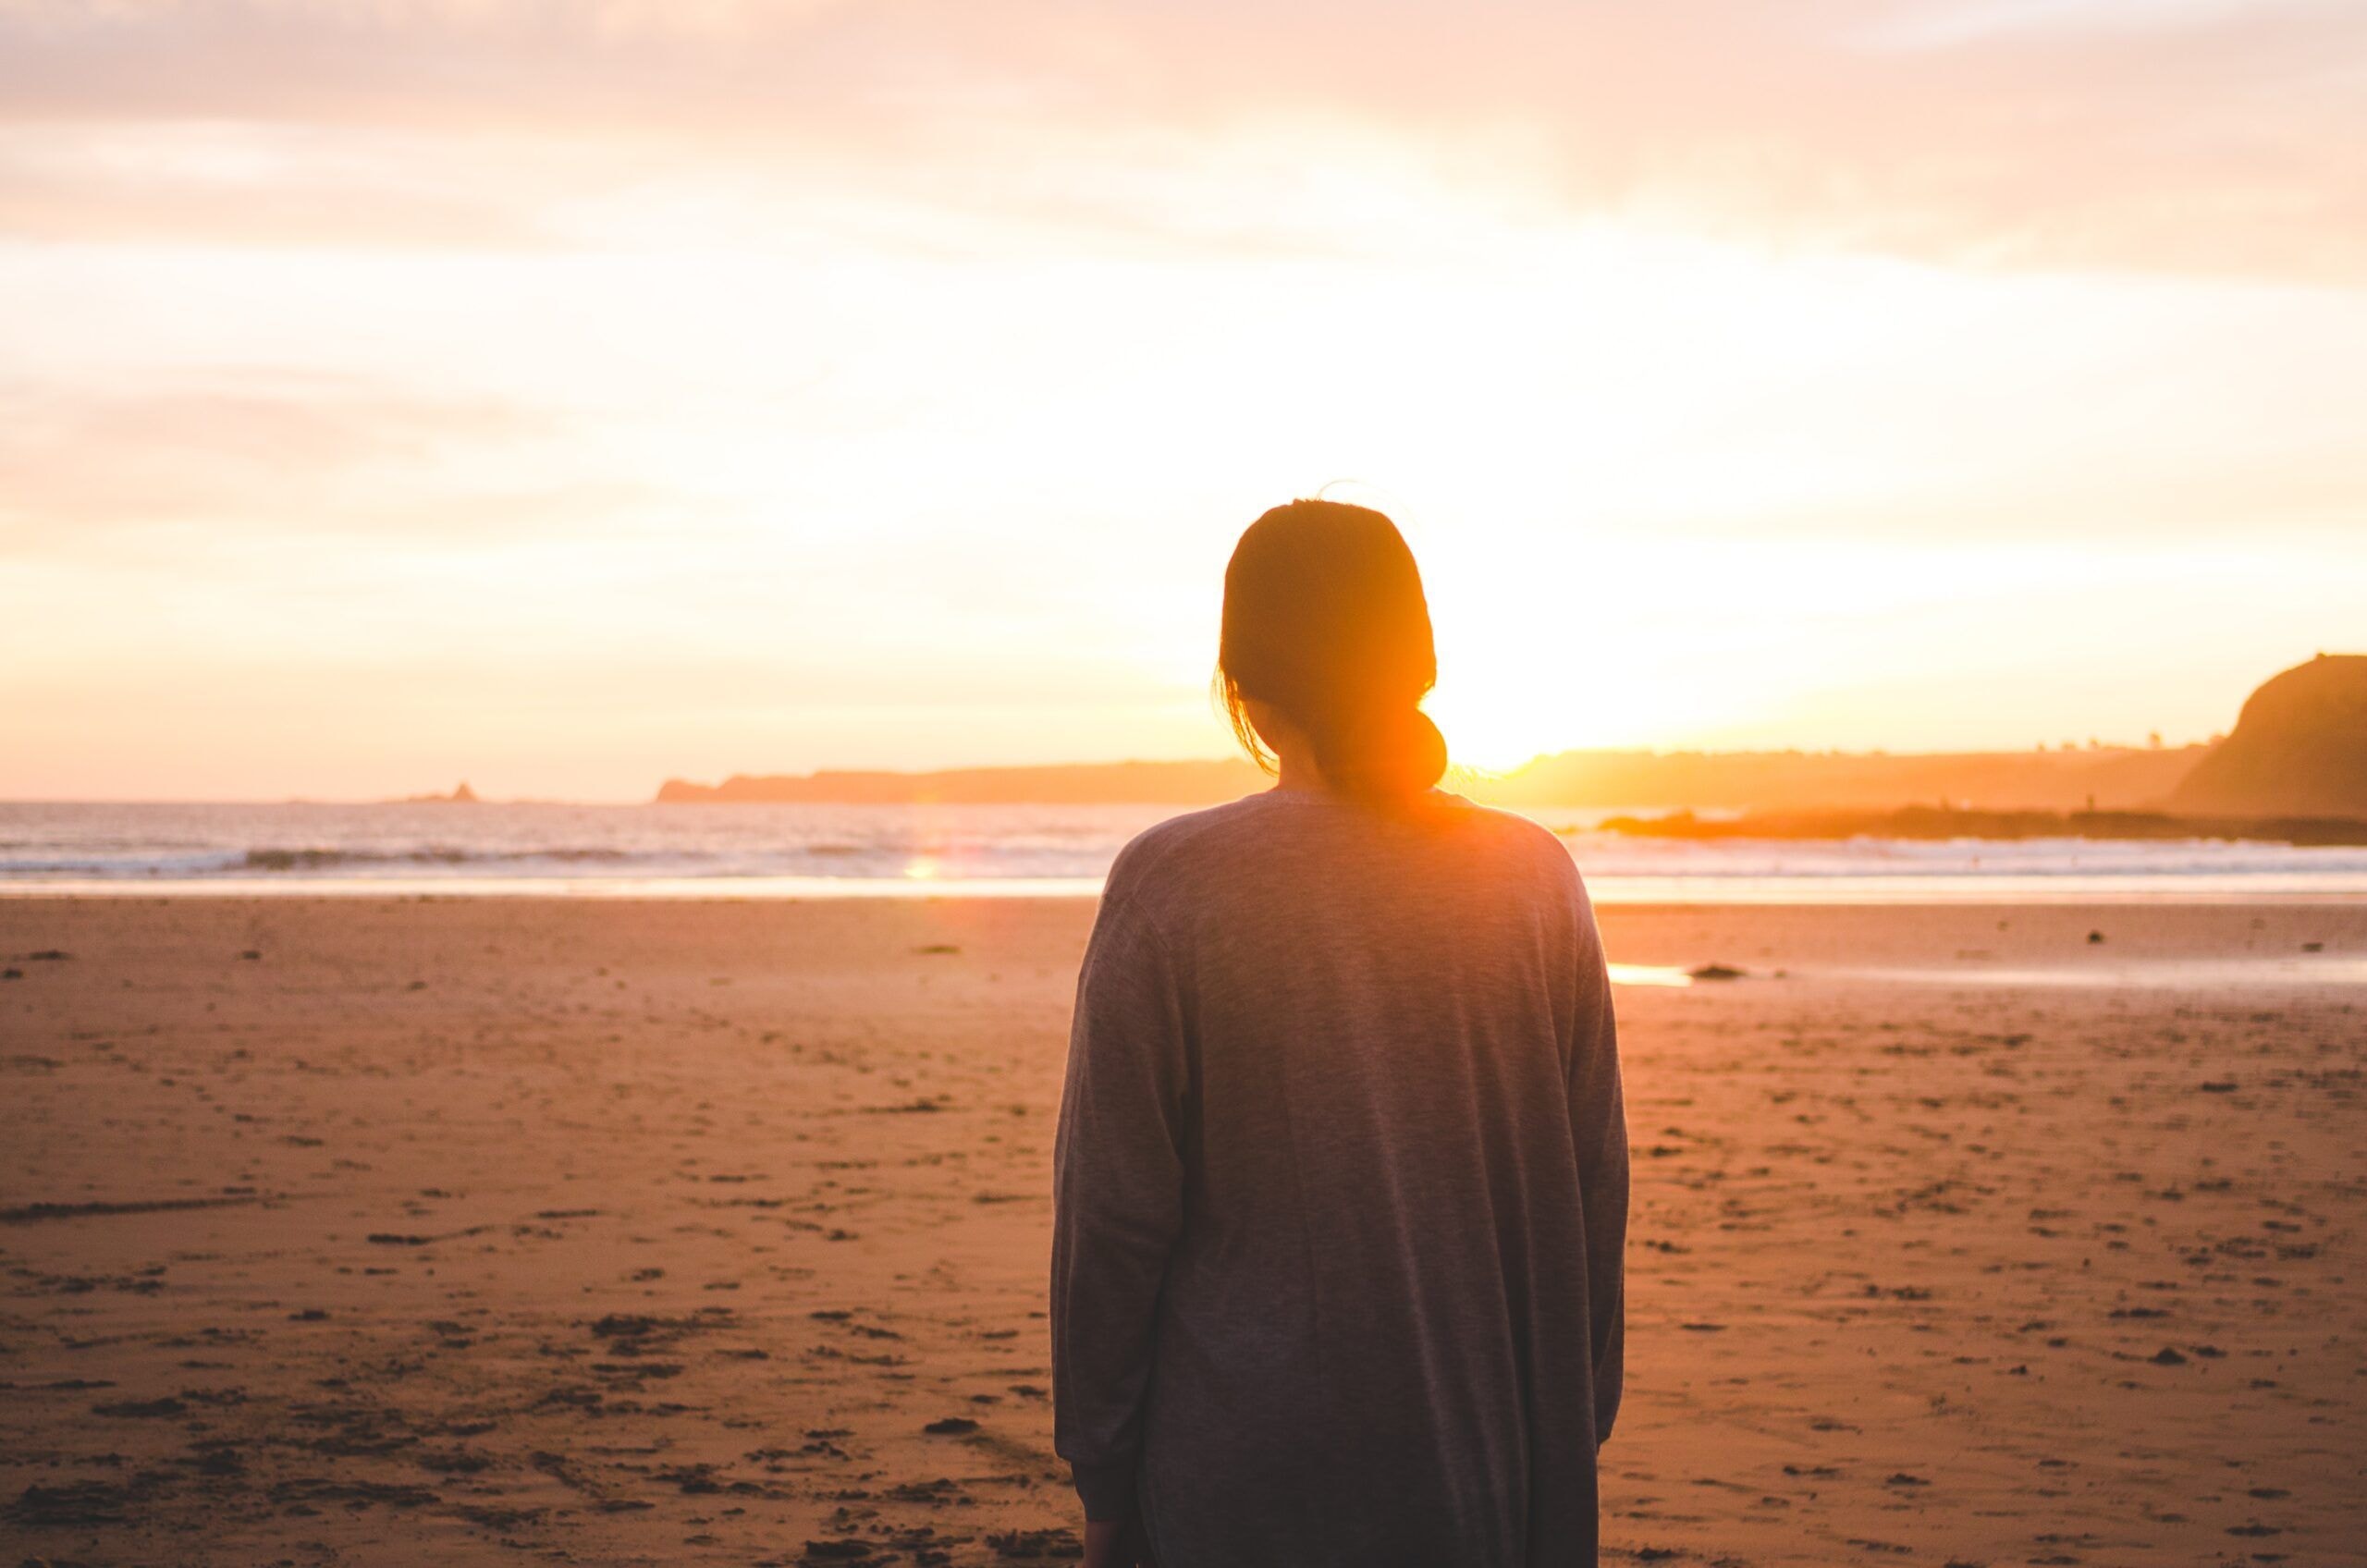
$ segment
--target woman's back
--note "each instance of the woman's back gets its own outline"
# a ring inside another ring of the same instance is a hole
[[[1574,866],[1559,841],[1531,823],[1434,792],[1384,810],[1319,790],[1279,790],[1154,827],[1127,849],[1113,871],[1081,981],[1058,1155],[1053,1305],[1059,1440],[1093,1518],[1138,1513],[1164,1565],[1591,1562],[1595,1537],[1594,1454],[1616,1405],[1626,1161],[1610,1004],[1599,942]]]

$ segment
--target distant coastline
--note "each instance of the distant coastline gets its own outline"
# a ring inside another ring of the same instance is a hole
[[[1539,757],[1503,775],[1451,774],[1447,784],[1484,802],[1515,808],[1674,813],[1662,818],[1624,817],[1618,832],[1675,838],[2093,838],[2097,839],[2242,838],[2295,844],[2361,844],[2367,821],[2367,655],[2321,655],[2265,680],[2245,702],[2232,733],[2209,744],[2041,748],[2011,753],[1569,751]],[[669,778],[656,796],[659,803],[1210,804],[1263,788],[1264,776],[1237,759],[982,768],[922,773],[840,772],[734,777],[714,786]],[[1741,814],[1741,822],[1698,820],[1700,813]]]
[[[384,802],[390,804],[478,804],[482,802],[469,783],[463,780],[450,792],[417,794],[401,797]]]
[[[2103,747],[2017,753],[1885,753],[1574,751],[1542,756],[1502,775],[1450,775],[1447,786],[1491,805],[1606,810],[1647,808],[1719,811],[1798,809],[1890,809],[1910,802],[1942,802],[1986,809],[2133,810],[2160,805],[2211,747]],[[669,778],[656,795],[659,803],[1212,804],[1265,788],[1271,780],[1243,759],[975,768],[929,772],[824,771],[798,775],[737,776],[713,785]]]
[[[1228,759],[990,767],[918,772],[828,770],[800,775],[735,776],[715,786],[668,778],[656,793],[656,803],[986,804],[1211,804],[1236,798],[1264,787],[1269,779],[1245,759]]]

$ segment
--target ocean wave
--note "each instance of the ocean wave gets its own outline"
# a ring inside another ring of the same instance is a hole
[[[0,887],[67,882],[301,888],[342,881],[381,886],[598,884],[777,878],[932,886],[974,881],[1098,878],[1131,837],[1171,812],[1159,808],[726,806],[657,810],[638,806],[509,806],[472,809],[305,805],[0,804]],[[1588,879],[1704,887],[1772,879],[1800,888],[1882,885],[1897,890],[1956,880],[2040,888],[2146,889],[2207,882],[2224,888],[2367,890],[2367,850],[2212,840],[1669,840],[1600,832],[1594,822],[1544,815]]]
[[[2269,841],[2198,839],[2128,840],[2061,839],[1913,839],[1864,837],[1830,840],[1741,839],[1698,840],[1648,839],[1579,830],[1564,838],[1588,876],[1847,877],[1995,876],[2136,879],[2202,876],[2235,877],[2321,875],[2367,876],[2367,849],[2293,846]]]
[[[512,864],[539,862],[561,864],[621,863],[635,858],[632,851],[614,848],[558,846],[500,851],[472,851],[444,845],[390,851],[316,847],[300,848],[264,847],[248,850],[233,869],[269,872],[323,871],[376,865],[413,865]]]

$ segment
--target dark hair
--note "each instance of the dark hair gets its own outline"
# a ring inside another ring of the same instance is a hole
[[[1270,770],[1273,763],[1247,717],[1245,699],[1269,703],[1307,736],[1327,785],[1350,795],[1375,801],[1406,800],[1436,783],[1446,767],[1446,743],[1418,704],[1436,682],[1436,655],[1429,609],[1415,558],[1392,520],[1371,508],[1322,500],[1300,500],[1269,510],[1244,533],[1227,567],[1217,684],[1235,734],[1258,765]]]

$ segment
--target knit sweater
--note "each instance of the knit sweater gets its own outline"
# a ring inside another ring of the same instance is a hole
[[[1597,1536],[1596,1456],[1620,1401],[1627,1161],[1614,1022],[1602,949],[1580,878],[1564,844],[1537,824],[1437,791],[1392,810],[1316,790],[1277,790],[1163,823],[1134,839],[1112,866],[1080,979],[1055,1156],[1056,1229],[1050,1286],[1057,1439],[1090,1519],[1136,1516],[1162,1568],[1594,1564]]]

